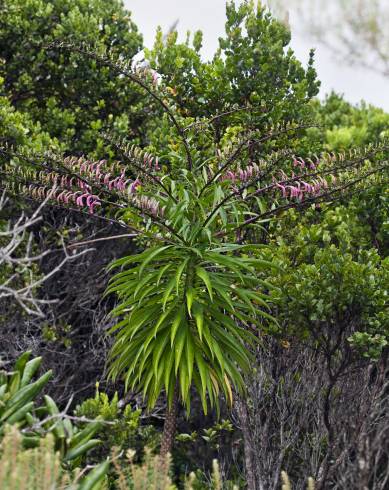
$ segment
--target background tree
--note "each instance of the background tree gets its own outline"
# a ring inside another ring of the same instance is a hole
[[[313,475],[319,489],[332,485],[336,488],[346,488],[351,485],[364,487],[385,488],[388,476],[380,463],[387,458],[388,450],[384,435],[388,429],[388,419],[382,410],[387,402],[387,368],[388,325],[386,311],[388,280],[387,259],[380,258],[373,246],[368,223],[361,224],[354,206],[339,206],[326,212],[322,218],[302,220],[292,212],[284,225],[294,233],[275,231],[274,239],[280,244],[280,259],[289,261],[276,280],[281,292],[274,315],[278,318],[282,326],[278,334],[266,338],[265,346],[256,352],[258,364],[254,375],[247,381],[250,393],[248,405],[241,402],[237,407],[238,421],[244,432],[247,467],[253,469],[247,474],[252,488],[277,488],[280,468],[285,468],[298,488],[305,488],[306,475]],[[303,465],[305,469],[296,473],[294,469]]]
[[[98,137],[98,131],[108,123],[124,135],[131,129],[139,137],[142,124],[142,113],[138,106],[139,98],[135,88],[122,80],[113,78],[111,74],[86,60],[81,61],[77,56],[48,50],[47,45],[56,38],[70,38],[96,45],[96,49],[106,47],[130,60],[142,47],[142,39],[131,19],[130,13],[124,9],[121,0],[66,1],[54,0],[5,0],[0,7],[0,34],[1,62],[0,75],[4,80],[3,92],[17,110],[23,112],[53,138],[57,138],[68,151],[99,151],[103,142]]]
[[[235,124],[240,128],[243,124],[248,129],[264,129],[266,125],[295,120],[303,120],[307,115],[307,101],[318,93],[319,84],[313,64],[313,52],[310,53],[308,64],[306,68],[298,61],[289,45],[290,41],[290,31],[281,23],[276,21],[265,7],[247,1],[236,7],[234,2],[228,2],[226,6],[225,35],[219,39],[219,48],[211,61],[204,62],[201,57],[202,36],[200,31],[194,34],[192,43],[189,34],[186,43],[177,43],[177,32],[172,33],[164,43],[162,33],[158,31],[153,50],[146,50],[146,54],[152,66],[161,76],[182,115],[189,118],[213,118],[216,141],[220,142],[227,129],[231,132]]]
[[[325,6],[318,0],[308,1],[298,1],[271,0],[269,3],[280,17],[285,19],[285,14],[289,10],[295,13],[298,17],[304,30],[327,47],[344,62],[369,69],[385,76],[389,76],[389,37],[387,33],[386,26],[389,19],[389,9],[386,0],[342,0],[334,2],[328,2]]]
[[[280,274],[281,302],[273,313],[277,318],[283,317],[280,334],[267,339],[266,347],[257,351],[257,364],[255,375],[248,379],[249,395],[247,404],[241,400],[237,406],[238,424],[244,432],[247,481],[251,488],[276,487],[279,476],[278,465],[287,469],[297,488],[306,488],[306,475],[314,475],[319,488],[330,484],[337,488],[362,485],[384,488],[387,483],[387,476],[380,463],[387,458],[388,449],[381,437],[387,430],[388,419],[382,415],[382,408],[387,402],[386,383],[388,328],[385,310],[388,277],[387,262],[388,246],[386,172],[381,185],[368,187],[353,198],[339,201],[335,207],[322,206],[300,215],[286,213],[269,232],[281,255],[280,260],[288,260],[287,275]],[[309,130],[306,139],[310,147],[344,150],[355,145],[386,138],[387,116],[382,110],[366,106],[354,107],[333,93],[324,103],[312,102],[324,126]],[[328,444],[330,432],[344,434],[344,439],[337,438]],[[308,466],[296,475],[293,469],[300,466],[303,459]],[[349,399],[358,399],[359,403],[349,409]],[[337,455],[331,460],[327,450]],[[305,424],[312,415],[312,426]],[[360,291],[366,289],[362,303]],[[369,419],[369,431],[363,424]],[[323,397],[323,385],[328,398]]]

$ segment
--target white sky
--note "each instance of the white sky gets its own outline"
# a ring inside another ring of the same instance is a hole
[[[178,18],[179,22],[177,28],[181,39],[185,39],[186,30],[194,31],[199,29],[203,31],[203,54],[205,58],[211,57],[218,46],[218,37],[224,33],[225,11],[225,0],[124,0],[125,6],[133,13],[133,18],[144,37],[145,46],[152,47],[156,29],[159,24],[165,33]],[[383,108],[389,112],[389,80],[367,70],[347,66],[334,58],[331,52],[299,32],[292,29],[292,46],[298,58],[305,64],[308,58],[309,48],[316,47],[316,68],[322,84],[320,96],[323,96],[332,89],[345,95],[346,99],[354,103],[358,103],[363,99],[367,102]]]

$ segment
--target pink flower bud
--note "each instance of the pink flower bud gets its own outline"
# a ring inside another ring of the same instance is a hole
[[[276,186],[281,189],[282,193],[282,197],[284,197],[285,199],[286,195],[286,187],[278,183],[277,182]]]
[[[103,164],[102,163],[101,161],[96,167],[96,171],[95,172],[96,177],[99,178],[101,174],[101,168]]]
[[[89,212],[90,214],[94,214],[94,207],[99,206],[101,206],[101,203],[98,201],[94,201],[90,204],[89,208]]]
[[[59,202],[63,201],[64,196],[66,191],[63,191],[61,192],[57,195],[56,200]]]
[[[94,200],[98,200],[100,198],[96,195],[88,195],[86,199],[86,204],[88,207],[91,206],[91,205]]]
[[[136,192],[138,186],[139,187],[141,185],[141,181],[137,178],[130,186],[130,190],[129,188],[130,193],[132,193]]]
[[[89,195],[89,193],[85,193],[81,195],[82,196],[77,197],[76,202],[77,205],[83,207],[84,205],[83,198],[87,198]]]

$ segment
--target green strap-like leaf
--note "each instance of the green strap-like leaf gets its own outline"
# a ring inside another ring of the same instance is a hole
[[[192,316],[192,307],[195,296],[195,291],[193,287],[188,287],[185,294],[186,294],[186,301],[188,313],[191,318]]]
[[[189,261],[189,257],[187,257],[177,269],[175,276],[175,280],[176,290],[177,296],[179,293],[179,288],[180,280],[184,270],[187,265]]]
[[[141,276],[147,265],[154,259],[163,252],[168,249],[172,247],[172,245],[167,245],[161,247],[155,248],[149,251],[147,255],[142,261],[141,265],[139,269],[139,276]]]
[[[210,278],[208,274],[204,268],[198,266],[198,267],[195,268],[196,275],[203,281],[208,291],[211,301],[213,301],[213,295],[212,284]]]
[[[204,316],[204,309],[203,307],[200,303],[196,302],[193,305],[193,316],[195,320],[197,329],[199,336],[201,342],[203,334]]]

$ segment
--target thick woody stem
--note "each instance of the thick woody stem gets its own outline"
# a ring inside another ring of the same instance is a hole
[[[162,438],[160,452],[160,456],[165,457],[171,452],[173,447],[176,430],[177,415],[178,403],[178,382],[175,387],[174,394],[171,406],[167,408]]]

